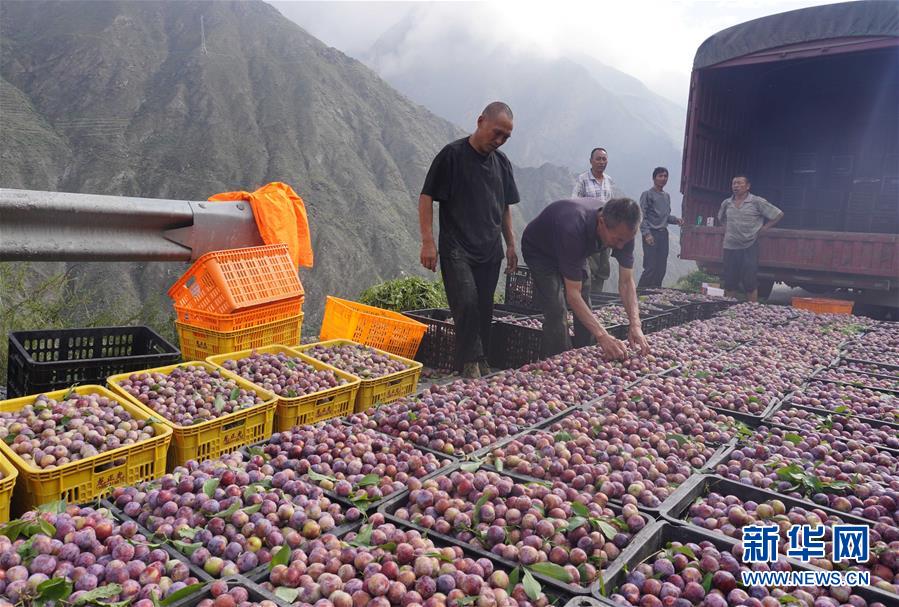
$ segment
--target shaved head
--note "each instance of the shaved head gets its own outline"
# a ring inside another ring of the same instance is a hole
[[[501,115],[505,115],[510,119],[514,119],[512,111],[506,103],[499,101],[494,101],[486,106],[481,115],[489,119],[495,119]]]

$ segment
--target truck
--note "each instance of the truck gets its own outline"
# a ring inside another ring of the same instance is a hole
[[[731,177],[744,173],[751,181],[751,191],[783,209],[785,216],[778,226],[762,234],[759,241],[759,297],[768,298],[775,282],[855,301],[863,305],[899,307],[899,2],[877,0],[826,5],[786,12],[743,23],[714,34],[697,49],[692,70],[684,142],[681,189],[685,224],[681,237],[681,258],[695,260],[701,270],[720,276],[724,228],[716,222],[720,205],[730,194]]]

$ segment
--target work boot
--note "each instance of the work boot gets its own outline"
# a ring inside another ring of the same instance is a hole
[[[462,375],[463,378],[480,378],[481,376],[478,362],[470,362],[464,364]]]

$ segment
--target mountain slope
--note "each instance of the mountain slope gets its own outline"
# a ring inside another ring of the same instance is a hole
[[[325,294],[353,297],[373,282],[405,272],[423,273],[418,264],[419,242],[415,202],[430,160],[444,144],[464,134],[455,126],[400,95],[363,64],[323,44],[263,2],[130,2],[112,1],[4,2],[0,24],[0,109],[0,134],[6,142],[0,156],[0,187],[201,200],[217,192],[254,189],[272,180],[290,183],[307,203],[316,254],[316,268],[300,272],[307,294],[306,329],[317,331]],[[72,273],[79,278],[74,288],[97,290],[97,309],[78,315],[82,318],[115,308],[121,318],[130,318],[134,311],[168,305],[163,292],[185,268],[182,264],[148,263],[144,264],[77,264]],[[516,169],[526,202],[544,205],[543,194],[562,188],[531,177],[530,169]],[[545,179],[563,179],[562,172],[549,172]]]

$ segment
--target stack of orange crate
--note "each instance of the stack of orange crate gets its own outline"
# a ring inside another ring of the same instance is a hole
[[[279,244],[212,252],[200,257],[167,293],[173,300],[178,319],[177,326],[183,360],[203,360],[209,356],[277,344],[299,345],[301,336],[304,292],[286,244]]]

